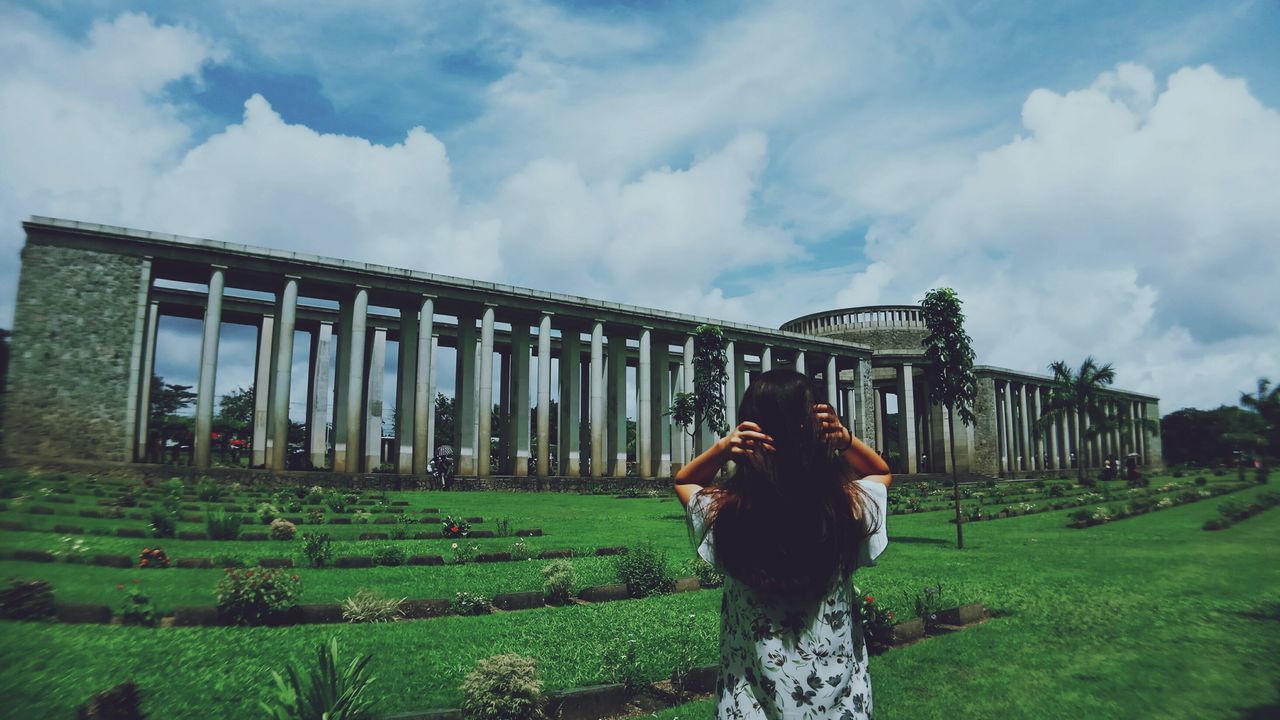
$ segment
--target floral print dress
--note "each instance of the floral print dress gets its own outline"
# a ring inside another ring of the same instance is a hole
[[[854,600],[851,578],[837,583],[822,603],[766,603],[744,584],[726,576],[722,600],[717,716],[721,720],[870,720],[873,714],[866,648]],[[858,566],[870,566],[886,546],[887,488],[877,481],[857,481],[867,496],[868,525],[875,531],[863,544]],[[716,562],[710,532],[706,530],[705,515],[711,497],[699,491],[688,504],[688,518],[699,556],[715,566]]]

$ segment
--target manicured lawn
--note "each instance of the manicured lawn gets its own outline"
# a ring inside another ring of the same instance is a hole
[[[1223,500],[1213,499],[1083,530],[1064,527],[1070,509],[965,526],[966,550],[957,552],[946,512],[896,516],[890,520],[890,547],[877,567],[860,570],[855,583],[902,617],[908,616],[908,597],[937,580],[953,603],[981,601],[999,615],[987,624],[874,657],[872,672],[877,718],[1029,717],[1199,718],[1268,717],[1280,701],[1274,679],[1280,669],[1280,512],[1265,513],[1219,533],[1199,529]],[[457,705],[457,685],[478,659],[502,652],[522,652],[538,659],[549,689],[608,681],[606,656],[631,633],[641,645],[641,671],[654,680],[666,677],[684,647],[702,664],[717,658],[718,590],[640,600],[472,617],[450,617],[388,625],[156,629],[7,622],[0,645],[0,716],[65,717],[92,692],[132,677],[140,684],[151,717],[251,717],[269,682],[269,672],[292,658],[309,657],[320,640],[337,634],[345,652],[371,652],[383,713]],[[575,496],[453,493],[427,494],[413,503],[491,517],[519,515],[548,532],[540,547],[619,545],[651,538],[680,561],[690,555],[683,523],[668,519],[679,507],[671,502]],[[303,603],[342,599],[360,585],[380,586],[392,594],[428,597],[496,582],[539,585],[538,562],[489,565],[305,571]],[[168,603],[206,602],[216,571],[177,570],[143,571],[5,561],[4,574],[48,577],[62,599],[83,599],[119,578],[139,577]],[[612,580],[608,558],[574,559],[586,584]],[[710,717],[712,704],[703,701],[658,716],[664,718]],[[16,547],[38,533],[0,533],[0,547]],[[690,613],[695,614],[695,638],[677,628]],[[1230,496],[1247,500],[1265,487]]]

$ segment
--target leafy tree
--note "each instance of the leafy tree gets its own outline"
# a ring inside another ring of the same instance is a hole
[[[945,408],[950,418],[958,418],[966,427],[975,423],[972,407],[976,394],[976,379],[972,370],[975,354],[971,346],[971,339],[964,330],[964,316],[961,308],[962,302],[951,287],[930,290],[922,303],[922,312],[929,334],[922,342],[927,360],[925,372],[929,382],[930,399]],[[958,550],[963,548],[963,534],[958,473],[955,462],[955,431],[950,433],[950,448]]]
[[[1127,430],[1137,425],[1154,433],[1159,431],[1159,425],[1152,421],[1131,420],[1108,414],[1104,390],[1114,382],[1115,372],[1110,363],[1099,364],[1089,355],[1076,370],[1060,360],[1048,365],[1054,376],[1045,411],[1036,424],[1039,431],[1049,431],[1058,420],[1075,419],[1083,444],[1113,430]],[[1077,447],[1077,481],[1084,485],[1088,453]]]
[[[1272,387],[1268,379],[1259,378],[1256,394],[1243,393],[1241,397],[1241,404],[1260,418],[1259,428],[1254,437],[1259,454],[1269,459],[1280,457],[1280,385]]]
[[[456,402],[454,398],[447,396],[442,393],[437,393],[434,404],[436,421],[435,432],[437,438],[445,438],[444,442],[439,444],[449,444],[453,442],[456,424]]]
[[[694,399],[696,415],[695,429],[704,426],[715,435],[720,436],[728,432],[726,417],[725,387],[727,380],[727,341],[721,328],[715,325],[705,324],[695,328],[694,357]]]
[[[247,388],[238,388],[223,395],[220,400],[219,409],[219,424],[223,425],[233,431],[242,433],[247,432],[252,425],[254,412],[254,394],[252,390]]]
[[[1261,416],[1238,407],[1225,405],[1211,410],[1185,408],[1164,416],[1161,421],[1161,433],[1164,438],[1164,458],[1171,465],[1189,464],[1207,466],[1231,463],[1236,452],[1252,452],[1255,448],[1255,438],[1265,430]]]
[[[153,375],[150,393],[151,413],[152,421],[163,422],[165,418],[184,408],[191,406],[196,400],[196,394],[190,391],[192,386],[165,383],[159,375]]]

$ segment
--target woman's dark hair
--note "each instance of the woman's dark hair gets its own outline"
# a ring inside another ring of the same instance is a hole
[[[752,421],[773,439],[774,453],[758,454],[752,462],[739,462],[733,476],[706,491],[711,494],[707,524],[708,532],[713,528],[714,555],[726,573],[760,593],[817,599],[830,590],[835,579],[846,578],[855,569],[861,548],[871,530],[866,515],[868,504],[852,470],[823,437],[814,413],[814,394],[809,380],[797,371],[771,370],[753,378],[740,403],[738,422]]]

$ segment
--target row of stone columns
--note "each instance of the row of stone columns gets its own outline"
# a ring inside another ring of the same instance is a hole
[[[644,477],[668,476],[712,439],[706,430],[692,435],[673,425],[668,414],[673,393],[694,391],[694,335],[657,338],[652,326],[607,328],[604,322],[567,318],[560,330],[559,365],[558,474],[582,474],[582,441],[590,443],[590,473],[597,476],[626,474],[627,468],[628,340],[636,340],[637,471]],[[484,476],[501,470],[524,476],[532,458],[540,475],[551,474],[550,418],[553,314],[547,311],[538,318],[536,351],[528,322],[513,317],[507,353],[502,355],[500,386],[494,387],[495,330],[499,307],[486,303],[477,315],[457,311],[455,383],[456,413],[453,439],[459,474]],[[382,464],[382,401],[388,330],[368,325],[369,287],[358,286],[338,303],[338,322],[321,321],[312,332],[307,395],[307,453],[313,466],[325,467],[332,439],[332,468],[339,472],[373,471]],[[403,474],[424,474],[434,450],[434,401],[439,341],[433,324],[435,297],[424,295],[401,307],[396,385],[398,416],[394,471]],[[287,465],[293,347],[300,278],[289,275],[282,280],[272,311],[261,316],[255,377],[252,464],[275,470]],[[204,317],[196,412],[195,463],[207,466],[210,460],[215,377],[226,267],[211,268]],[[732,423],[748,377],[747,360],[738,343],[728,343],[727,415]],[[824,369],[829,401],[843,405],[852,428],[862,385],[857,382],[842,399],[839,384],[839,357],[828,355]],[[513,467],[490,467],[493,403],[497,402],[510,421],[500,444]],[[529,374],[532,352],[536,352],[536,447],[530,448]],[[153,302],[147,317],[151,340],[144,361],[148,374],[154,361],[154,328],[158,312]],[[758,352],[760,371],[773,369],[775,348],[763,345]],[[792,367],[807,374],[806,351],[794,350]],[[329,399],[334,400],[332,438],[325,434]],[[591,334],[584,368],[580,334],[584,329]],[[582,438],[584,401],[590,437]],[[146,420],[139,419],[139,436],[145,438]],[[672,354],[669,341],[680,343]]]
[[[1139,466],[1148,465],[1147,431],[1145,426],[1147,405],[1140,401],[1117,397],[1104,399],[1104,412],[1113,420],[1128,421],[1127,433],[1112,422],[1113,428],[1090,438],[1091,421],[1087,416],[1082,421],[1074,416],[1057,418],[1045,429],[1038,422],[1047,408],[1049,388],[1038,384],[999,380],[995,383],[996,391],[995,406],[1000,471],[1005,474],[1070,468],[1081,462],[1092,467],[1099,467],[1108,456],[1123,461],[1130,451],[1137,453]]]

